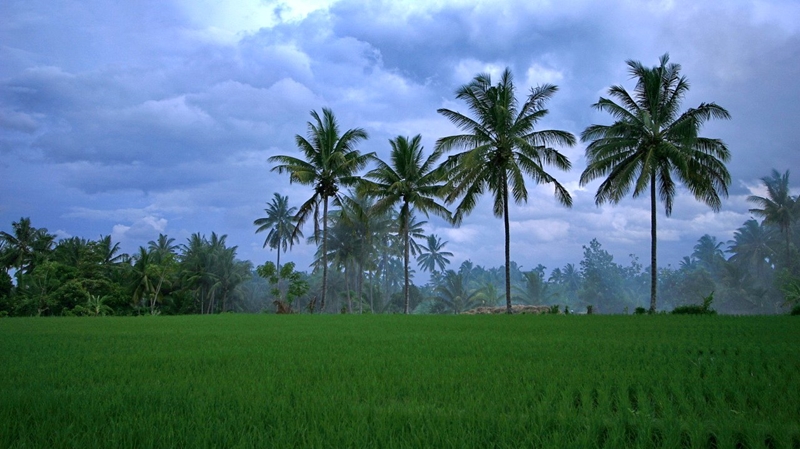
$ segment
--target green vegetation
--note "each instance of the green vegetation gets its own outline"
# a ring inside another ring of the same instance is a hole
[[[715,315],[718,313],[710,307],[714,299],[714,292],[712,292],[703,299],[703,303],[700,305],[685,305],[677,307],[672,311],[672,314],[685,315]]]
[[[463,316],[341,316],[224,314],[186,317],[0,319],[0,448],[37,447],[515,447],[798,447],[800,443],[800,347],[800,328],[792,317],[519,315]]]

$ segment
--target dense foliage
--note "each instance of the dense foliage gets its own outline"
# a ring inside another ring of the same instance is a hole
[[[800,330],[794,317],[612,316],[360,316],[276,316],[230,314],[216,316],[79,319],[73,318],[0,320],[0,448],[191,447],[539,447],[790,448],[799,446]]]

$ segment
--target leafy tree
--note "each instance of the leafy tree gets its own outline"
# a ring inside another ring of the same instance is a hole
[[[315,230],[314,235],[318,239],[320,221],[322,225],[322,233],[323,275],[320,310],[324,312],[326,299],[328,266],[327,257],[328,211],[330,199],[338,202],[339,187],[353,185],[357,179],[356,173],[366,165],[371,155],[362,155],[355,147],[359,142],[368,138],[367,132],[360,128],[350,129],[341,134],[333,112],[325,107],[321,118],[315,110],[310,113],[315,122],[308,122],[307,139],[297,134],[296,143],[306,160],[282,155],[270,157],[270,162],[279,163],[272,170],[281,173],[289,173],[291,182],[314,186],[313,196],[301,206],[296,216],[297,222],[294,233],[297,233],[308,218],[313,214]],[[322,206],[322,216],[320,220],[320,206]]]
[[[584,257],[580,263],[581,269],[581,276],[583,280],[582,287],[579,293],[579,298],[584,302],[595,306],[605,311],[620,312],[627,306],[634,305],[626,293],[623,286],[623,272],[621,267],[613,261],[613,256],[605,250],[597,239],[593,239],[588,246],[584,246]]]
[[[279,312],[291,312],[291,308],[294,301],[305,294],[309,289],[309,285],[300,272],[295,271],[295,265],[292,261],[286,264],[279,271],[271,261],[258,267],[257,272],[260,276],[268,280],[273,286],[271,292],[276,298],[275,302]],[[285,298],[282,294],[279,284],[284,279],[287,283],[287,288],[285,294]]]
[[[389,163],[376,159],[377,167],[366,174],[360,186],[363,191],[376,198],[375,209],[380,212],[388,210],[396,205],[400,205],[399,224],[399,233],[403,241],[404,275],[404,313],[409,314],[409,261],[411,249],[410,245],[409,228],[410,220],[414,211],[419,211],[427,216],[432,213],[450,220],[450,212],[442,205],[436,201],[441,195],[444,186],[442,171],[434,166],[441,155],[441,150],[435,150],[427,158],[423,158],[423,148],[421,144],[421,138],[419,134],[410,139],[402,135],[390,140],[391,150]]]
[[[280,259],[281,249],[286,251],[303,236],[301,231],[294,232],[296,227],[297,220],[294,215],[298,208],[288,206],[288,196],[283,196],[274,192],[274,196],[265,211],[267,216],[255,220],[254,225],[258,226],[256,233],[264,231],[269,231],[263,245],[277,250],[277,270],[280,274]]]
[[[571,146],[575,144],[575,137],[566,131],[550,130],[535,131],[535,126],[549,112],[544,106],[557,90],[557,86],[546,84],[532,89],[525,102],[519,107],[510,70],[506,68],[497,85],[492,85],[491,76],[482,73],[456,91],[456,98],[465,101],[473,117],[445,108],[437,110],[466,133],[441,138],[437,141],[436,150],[445,152],[455,149],[466,150],[449,157],[443,166],[449,177],[447,202],[454,202],[461,197],[452,219],[457,225],[475,206],[480,195],[488,189],[494,196],[493,213],[504,220],[506,281],[505,286],[507,312],[511,313],[509,196],[518,204],[528,201],[528,193],[525,183],[525,175],[529,176],[537,183],[553,183],[556,199],[565,206],[572,206],[571,195],[555,178],[545,171],[544,164],[551,164],[562,170],[568,170],[572,167],[568,158],[549,145],[555,144]]]
[[[609,113],[616,121],[610,125],[591,125],[581,133],[581,140],[589,143],[586,149],[587,167],[581,175],[580,184],[585,185],[595,179],[605,176],[596,193],[595,200],[598,205],[605,202],[618,203],[633,187],[633,198],[638,197],[649,189],[651,208],[651,278],[650,311],[655,311],[657,303],[657,258],[656,203],[659,198],[664,204],[667,217],[671,214],[678,181],[682,182],[695,197],[709,205],[715,212],[721,208],[720,194],[727,196],[727,187],[730,183],[730,176],[724,164],[730,157],[730,152],[722,140],[698,137],[702,124],[712,118],[727,119],[731,117],[727,111],[714,103],[703,103],[680,114],[680,105],[689,88],[689,83],[680,73],[680,64],[669,64],[668,54],[661,56],[659,66],[648,68],[636,61],[627,61],[630,73],[637,83],[632,95],[621,86],[613,86],[608,90],[612,99],[601,98],[592,107]]]

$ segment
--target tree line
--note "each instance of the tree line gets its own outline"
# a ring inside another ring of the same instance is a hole
[[[573,202],[569,193],[547,169],[571,170],[571,161],[553,146],[573,146],[578,139],[564,130],[537,130],[536,126],[548,113],[546,104],[559,88],[550,84],[532,88],[523,103],[518,101],[511,71],[506,68],[496,85],[483,73],[456,91],[456,98],[465,102],[470,113],[439,109],[462,133],[441,138],[427,157],[419,136],[391,138],[390,161],[381,161],[374,153],[362,154],[356,147],[369,136],[361,127],[341,131],[332,110],[312,111],[305,136],[295,136],[302,157],[283,155],[270,157],[275,172],[288,174],[290,182],[312,186],[312,196],[297,208],[290,207],[288,198],[275,193],[264,217],[255,220],[256,232],[268,231],[264,245],[277,250],[277,265],[257,267],[235,259],[236,247],[227,247],[225,236],[196,234],[179,246],[164,234],[132,256],[120,255],[108,236],[92,242],[74,237],[56,242],[46,230],[33,228],[28,218],[12,224],[13,233],[2,233],[3,311],[8,314],[201,313],[264,309],[273,302],[280,310],[401,312],[457,312],[476,305],[505,305],[510,314],[512,303],[563,304],[566,308],[593,305],[602,311],[619,312],[642,306],[641,299],[649,295],[649,311],[656,311],[659,290],[664,308],[716,292],[720,301],[736,311],[774,312],[799,284],[792,236],[797,233],[798,198],[789,195],[788,172],[763,178],[768,196],[749,198],[760,221],[750,220],[738,230],[724,257],[723,243],[705,235],[679,268],[657,268],[657,207],[659,200],[669,216],[679,183],[698,199],[718,211],[731,179],[724,164],[731,156],[723,141],[698,135],[706,120],[730,118],[726,109],[707,102],[681,112],[681,102],[690,84],[665,54],[652,69],[634,61],[626,62],[636,85],[632,93],[617,85],[592,106],[613,116],[612,125],[591,125],[579,136],[586,145],[587,166],[579,178],[582,185],[603,178],[595,196],[597,204],[618,202],[628,195],[649,195],[651,207],[651,259],[646,269],[635,258],[628,267],[617,264],[595,239],[586,246],[580,268],[570,264],[553,270],[547,278],[543,265],[526,272],[515,265],[510,256],[509,202],[524,203],[528,197],[526,182],[553,184],[556,201],[569,208]],[[450,255],[438,235],[424,235],[422,216],[437,215],[459,226],[485,192],[493,195],[493,213],[504,221],[505,261],[501,274],[466,262],[457,270],[447,269]],[[281,266],[281,256],[303,237],[303,226],[311,219],[314,233],[307,239],[318,246],[311,274],[295,272],[293,263]],[[412,256],[420,269],[431,272],[431,283],[421,287],[413,286]]]

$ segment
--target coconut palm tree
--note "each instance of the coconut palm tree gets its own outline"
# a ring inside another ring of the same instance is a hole
[[[570,146],[575,145],[575,137],[566,131],[552,130],[535,131],[535,126],[549,112],[544,106],[557,91],[557,86],[546,84],[532,89],[525,102],[519,107],[510,70],[506,68],[497,85],[493,85],[489,74],[478,75],[470,82],[457,90],[455,97],[466,102],[473,117],[448,109],[437,110],[466,133],[442,138],[437,141],[436,150],[445,152],[455,149],[466,150],[448,158],[443,167],[450,176],[447,201],[454,202],[461,197],[453,218],[457,225],[475,206],[479,196],[487,189],[494,194],[493,214],[504,219],[505,241],[506,301],[508,313],[511,313],[509,195],[518,204],[526,202],[529,195],[525,185],[525,175],[530,176],[535,183],[553,183],[556,199],[568,208],[573,203],[570,194],[555,178],[545,171],[545,165],[550,164],[562,170],[570,170],[571,164],[567,157],[550,146],[555,144]]]
[[[427,272],[436,273],[438,267],[438,272],[443,272],[451,261],[447,257],[452,257],[453,253],[443,250],[445,245],[449,242],[442,242],[440,238],[434,234],[426,236],[427,246],[420,244],[421,252],[417,259],[418,264],[420,264],[420,268]]]
[[[598,205],[606,202],[617,203],[633,189],[633,198],[638,197],[649,190],[651,210],[651,285],[650,311],[655,311],[657,303],[657,258],[656,209],[658,198],[663,202],[667,217],[671,214],[678,181],[683,183],[695,198],[707,204],[716,212],[721,208],[720,195],[727,196],[727,187],[730,183],[730,176],[724,164],[731,157],[728,148],[722,141],[698,136],[701,126],[709,119],[727,119],[731,117],[725,109],[714,103],[703,103],[680,114],[681,101],[689,90],[689,83],[680,73],[680,64],[669,64],[668,54],[661,56],[659,66],[648,68],[636,61],[628,60],[629,74],[638,81],[632,95],[620,85],[609,88],[610,99],[601,97],[592,107],[610,114],[617,120],[610,125],[591,125],[581,133],[582,142],[590,142],[586,149],[587,167],[581,175],[580,184],[585,185],[595,179],[606,176],[595,194],[595,201]]]
[[[400,204],[399,225],[399,234],[403,240],[404,252],[404,313],[409,314],[409,259],[411,248],[409,240],[409,226],[413,211],[419,211],[427,216],[432,213],[450,220],[450,214],[446,207],[436,201],[441,195],[444,185],[442,173],[435,165],[442,151],[434,151],[424,159],[420,134],[410,138],[399,136],[389,141],[391,146],[390,163],[377,159],[377,167],[366,174],[364,180],[359,186],[363,192],[376,198],[375,209],[379,212],[388,210],[396,205]]]
[[[280,261],[281,249],[287,251],[293,244],[298,243],[303,235],[301,231],[295,232],[297,218],[294,216],[298,208],[288,206],[288,196],[282,196],[275,192],[273,199],[268,203],[268,207],[265,211],[267,215],[254,221],[254,225],[259,226],[255,232],[257,233],[268,230],[268,234],[264,242],[263,247],[268,246],[273,249],[277,249],[277,272],[280,273]]]
[[[746,222],[734,232],[733,240],[728,242],[730,246],[727,251],[733,255],[729,259],[733,264],[748,269],[753,269],[760,280],[769,266],[769,262],[774,256],[774,252],[770,244],[772,237],[772,233],[769,228],[764,226],[754,219],[751,219]]]
[[[327,238],[329,201],[333,199],[336,204],[340,186],[354,185],[357,180],[357,172],[366,166],[372,154],[362,155],[355,147],[359,142],[368,138],[367,132],[360,128],[350,129],[341,134],[333,112],[324,107],[322,117],[315,111],[310,112],[314,122],[308,122],[307,138],[296,135],[296,143],[306,160],[288,156],[280,155],[269,158],[270,162],[279,163],[271,170],[290,174],[290,181],[313,186],[314,190],[313,195],[299,208],[296,218],[295,235],[312,214],[315,228],[314,237],[318,240],[320,221],[322,225],[322,236],[323,274],[320,310],[324,311],[326,298],[328,266],[327,259]],[[322,209],[322,216],[320,220],[320,205]]]
[[[722,248],[723,242],[718,242],[716,237],[705,234],[698,241],[693,248],[692,257],[698,260],[701,265],[712,274],[717,274],[725,262],[724,254]]]
[[[438,308],[456,314],[464,312],[475,307],[479,304],[478,291],[470,289],[462,273],[458,273],[452,270],[448,270],[443,273],[441,283],[434,289],[434,298],[438,303]]]
[[[33,269],[38,261],[43,258],[52,251],[55,239],[54,235],[48,233],[46,228],[36,228],[31,225],[30,218],[22,218],[16,222],[12,222],[12,233],[0,232],[0,240],[4,241],[5,246],[0,263],[4,268],[13,268],[17,270],[16,276],[23,274],[29,274]]]
[[[180,245],[174,244],[175,240],[174,238],[170,238],[164,234],[159,234],[158,239],[154,241],[152,240],[148,242],[148,250],[153,256],[156,263],[160,263],[168,258],[175,256],[176,252],[180,247]]]
[[[748,197],[748,201],[755,203],[759,207],[748,210],[753,214],[762,218],[764,224],[777,226],[785,240],[787,262],[791,264],[791,227],[800,214],[797,197],[790,196],[788,169],[782,176],[778,171],[773,169],[770,177],[763,177],[762,181],[767,189],[767,197],[752,195]]]

